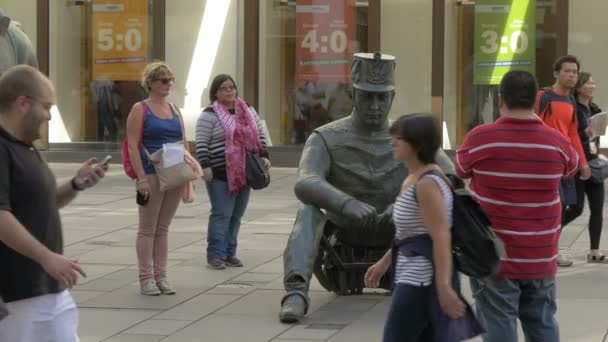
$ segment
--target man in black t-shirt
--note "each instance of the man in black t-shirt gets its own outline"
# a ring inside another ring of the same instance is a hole
[[[68,290],[77,283],[79,275],[86,276],[77,261],[63,256],[63,241],[59,209],[68,204],[76,197],[77,192],[93,186],[104,176],[104,170],[93,158],[83,164],[71,181],[58,185],[53,174],[32,143],[39,138],[41,126],[50,119],[50,110],[55,102],[54,87],[44,75],[30,66],[20,65],[7,70],[0,79],[0,295],[6,303],[10,315],[0,322],[0,341],[53,341],[78,342],[77,330],[78,320],[77,308]]]

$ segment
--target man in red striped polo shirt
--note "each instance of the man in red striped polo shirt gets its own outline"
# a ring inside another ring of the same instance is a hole
[[[500,83],[500,106],[501,117],[494,123],[479,126],[468,133],[462,146],[457,152],[455,162],[458,175],[464,178],[471,178],[470,191],[488,215],[496,235],[503,240],[506,250],[499,273],[492,277],[471,280],[472,291],[477,292],[476,303],[479,316],[488,330],[483,338],[485,342],[506,342],[517,341],[517,318],[521,321],[524,332],[528,341],[543,342],[559,342],[558,325],[554,317],[556,311],[555,294],[555,280],[562,207],[559,195],[560,179],[573,176],[578,170],[579,156],[566,138],[555,130],[545,125],[533,112],[538,86],[533,75],[525,71],[509,71]]]

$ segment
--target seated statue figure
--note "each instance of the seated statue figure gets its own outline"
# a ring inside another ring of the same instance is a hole
[[[0,73],[9,68],[15,65],[22,64],[27,64],[38,68],[37,58],[34,49],[30,40],[18,24],[5,15],[4,11],[0,7]]]
[[[309,305],[308,291],[313,271],[323,288],[341,295],[362,293],[363,288],[363,276],[367,268],[379,259],[389,247],[394,236],[394,226],[392,220],[392,205],[408,172],[402,163],[394,159],[389,130],[388,116],[395,96],[394,73],[396,64],[394,56],[377,53],[355,53],[351,71],[353,110],[350,116],[330,123],[316,129],[307,140],[300,159],[295,195],[304,204],[299,210],[284,255],[284,286],[287,294],[282,299],[279,317],[283,323],[297,322],[307,313]],[[443,151],[439,151],[436,157],[438,163],[447,173],[454,173],[451,161]],[[390,289],[391,275],[387,275],[381,284],[383,288]]]

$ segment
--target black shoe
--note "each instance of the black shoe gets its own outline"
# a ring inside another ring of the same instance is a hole
[[[281,308],[279,315],[280,321],[283,323],[295,323],[304,317],[306,309],[306,302],[302,296],[297,294],[293,294],[284,299]]]

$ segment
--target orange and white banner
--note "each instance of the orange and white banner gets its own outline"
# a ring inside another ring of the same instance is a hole
[[[149,57],[148,17],[148,0],[92,0],[92,50],[93,80],[107,79],[112,80],[139,80],[144,66],[148,63]]]
[[[355,45],[355,0],[296,0],[296,78],[300,81],[325,82],[348,83],[351,63]]]

